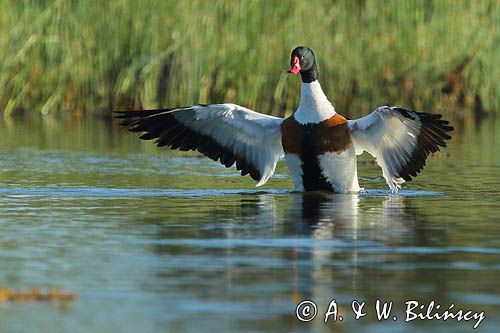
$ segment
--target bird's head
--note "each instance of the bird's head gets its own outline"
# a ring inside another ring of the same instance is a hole
[[[318,76],[316,65],[316,61],[315,56],[313,52],[310,48],[303,46],[298,46],[292,51],[291,56],[291,68],[288,72],[296,75],[299,73],[301,74],[303,82],[308,83],[317,80]]]

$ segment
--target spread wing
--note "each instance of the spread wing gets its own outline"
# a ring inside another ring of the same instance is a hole
[[[395,107],[381,106],[365,117],[355,120],[349,120],[348,125],[355,148],[358,155],[366,151],[376,158],[378,164],[382,169],[384,178],[392,191],[397,191],[401,184],[412,179],[424,168],[428,154],[441,150],[438,147],[446,147],[446,141],[452,138],[447,132],[452,131],[454,127],[448,126],[449,122],[441,119],[441,115],[418,112]]]
[[[236,168],[241,171],[241,175],[249,174],[254,180],[258,181],[257,186],[263,185],[273,175],[277,161],[284,155],[281,140],[281,132],[280,125],[284,119],[261,114],[234,104],[212,104],[168,109],[117,112],[117,118],[124,119],[121,124],[134,132],[147,132],[139,138],[146,140],[155,139],[158,147],[168,146],[172,149],[189,150],[196,150],[208,157],[228,167],[236,163]]]

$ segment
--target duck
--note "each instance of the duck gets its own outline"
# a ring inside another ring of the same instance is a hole
[[[363,190],[359,185],[357,171],[357,157],[366,151],[373,156],[382,170],[382,175],[391,191],[397,192],[403,183],[411,180],[423,170],[428,156],[446,146],[453,128],[440,114],[433,114],[391,106],[379,106],[366,116],[352,120],[338,113],[321,88],[315,54],[308,46],[298,46],[291,51],[289,74],[301,76],[300,102],[294,113],[286,118],[267,115],[233,103],[211,104],[201,104],[184,107],[116,112],[116,118],[122,119],[120,124],[132,132],[139,132],[142,140],[156,140],[156,146],[185,151],[194,150],[227,167],[235,166],[242,176],[248,175],[255,181],[257,187],[265,184],[274,173],[278,161],[285,160],[296,191],[324,191],[340,193],[356,193]]]

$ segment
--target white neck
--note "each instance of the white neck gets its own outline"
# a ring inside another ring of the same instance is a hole
[[[301,94],[299,106],[294,115],[295,120],[301,124],[314,123],[318,123],[330,118],[336,114],[335,109],[324,94],[318,81],[317,80],[310,83],[302,83],[301,90]]]

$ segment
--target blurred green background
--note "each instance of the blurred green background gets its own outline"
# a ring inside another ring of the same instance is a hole
[[[301,323],[295,317],[295,307],[301,299],[316,300],[320,307],[335,296],[346,312],[354,298],[373,304],[376,299],[394,300],[398,317],[404,301],[414,299],[486,312],[487,318],[477,331],[497,333],[500,322],[498,203],[500,199],[500,109],[500,1],[311,1],[52,0],[0,0],[0,287],[20,290],[60,288],[79,297],[77,301],[61,307],[51,302],[0,302],[0,332],[201,332],[251,331],[256,332],[459,332],[472,329],[472,322],[440,321],[376,321],[373,311],[364,321],[348,318],[343,322],[325,324],[319,316],[314,323]],[[346,196],[331,194],[305,195],[289,192],[293,188],[284,163],[279,163],[274,176],[266,186],[255,190],[253,180],[195,153],[173,152],[143,141],[111,121],[112,110],[167,107],[197,103],[232,102],[275,115],[289,115],[299,103],[300,78],[286,74],[291,50],[300,44],[312,47],[318,56],[321,85],[339,113],[352,117],[364,115],[377,106],[387,104],[443,113],[455,128],[449,147],[429,159],[424,172],[398,195],[389,194],[380,169],[366,153],[358,162],[360,184],[372,194]]]
[[[400,105],[430,112],[456,113],[469,111],[478,114],[498,112],[500,104],[500,6],[497,0],[471,1],[284,1],[170,1],[147,0],[84,1],[0,0],[0,110],[7,115],[21,111],[30,112],[110,115],[113,109],[168,107],[198,103],[233,102],[264,112],[282,116],[292,112],[299,99],[299,79],[286,75],[290,52],[296,45],[307,45],[314,49],[320,65],[320,81],[325,91],[340,112],[349,116],[363,115],[380,104]]]

